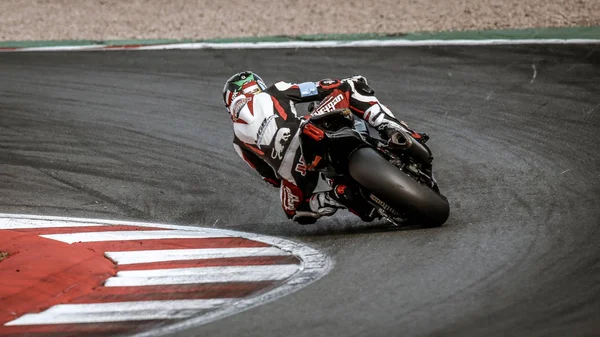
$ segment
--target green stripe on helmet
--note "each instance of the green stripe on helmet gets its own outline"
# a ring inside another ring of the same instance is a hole
[[[251,81],[255,81],[254,76],[255,75],[251,74],[245,79],[240,80],[233,82],[236,85],[240,87],[244,84]]]

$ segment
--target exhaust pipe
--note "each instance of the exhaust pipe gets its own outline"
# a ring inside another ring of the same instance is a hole
[[[404,151],[412,157],[418,161],[423,164],[429,164],[432,162],[433,158],[430,150],[407,133],[402,130],[398,130],[392,134],[390,138],[390,146]]]

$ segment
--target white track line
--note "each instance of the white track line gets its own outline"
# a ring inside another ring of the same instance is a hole
[[[168,239],[191,238],[211,238],[228,237],[228,235],[222,234],[215,232],[190,231],[180,230],[150,230],[146,231],[142,230],[140,231],[128,231],[98,232],[78,233],[62,234],[40,235],[42,237],[68,243],[83,242],[116,241],[140,240],[153,239]]]
[[[24,315],[17,319],[4,324],[7,326],[51,324],[101,323],[104,322],[117,322],[143,320],[166,319],[177,319],[186,318],[198,313],[199,310],[205,310],[219,308],[232,302],[237,299],[203,299],[199,300],[142,301],[134,302],[99,303],[83,304],[72,304],[56,305],[40,313]]]
[[[65,46],[39,47],[23,48],[23,51],[71,51],[90,50],[94,50],[101,49],[105,47],[104,45],[84,45],[82,46]]]
[[[289,253],[278,248],[274,247],[252,247],[248,248],[217,248],[195,249],[152,250],[117,252],[106,252],[104,255],[120,265],[144,263],[204,259],[221,258],[251,257],[266,256],[281,256],[290,255]]]
[[[62,221],[21,219],[4,219],[0,218],[0,229],[25,229],[48,228],[78,227],[99,226],[106,226],[106,224],[75,223],[68,221]]]
[[[216,283],[229,282],[248,282],[271,281],[283,280],[290,277],[300,269],[297,265],[270,265],[266,266],[242,266],[220,267],[184,268],[129,271],[119,271],[115,277],[109,278],[104,285],[108,287],[121,286],[142,286],[165,285],[188,284]]]
[[[395,39],[393,40],[367,40],[345,41],[301,41],[279,42],[257,42],[235,43],[187,43],[146,46],[135,48],[139,50],[183,49],[245,49],[310,48],[330,48],[353,47],[397,47],[426,46],[467,45],[502,45],[525,44],[581,44],[600,43],[600,39],[499,39],[477,40],[411,40]]]
[[[555,44],[600,44],[600,39],[491,39],[473,40],[469,39],[433,40],[411,40],[401,39],[379,40],[365,40],[343,41],[334,40],[322,41],[303,41],[269,42],[211,43],[207,42],[162,44],[154,45],[147,45],[138,47],[98,45],[68,46],[40,47],[17,48],[14,50],[0,50],[0,52],[25,52],[48,51],[107,51],[130,50],[156,50],[179,49],[270,49],[325,48],[364,47],[408,47],[431,46],[469,46],[492,45]]]

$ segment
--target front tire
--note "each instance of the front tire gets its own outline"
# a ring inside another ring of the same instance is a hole
[[[365,147],[355,151],[349,158],[349,172],[353,179],[390,206],[407,214],[409,220],[416,222],[425,227],[438,227],[445,223],[449,215],[449,204],[446,198],[427,187],[419,183],[390,163],[372,148]]]

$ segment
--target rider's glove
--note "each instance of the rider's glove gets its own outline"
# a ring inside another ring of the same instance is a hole
[[[367,85],[368,85],[367,79],[364,76],[360,75],[354,75],[354,76],[347,78],[342,79],[341,81],[344,82],[350,81],[363,83]]]
[[[281,184],[281,181],[279,179],[269,178],[263,178],[263,180],[269,184],[274,187],[279,188]]]

